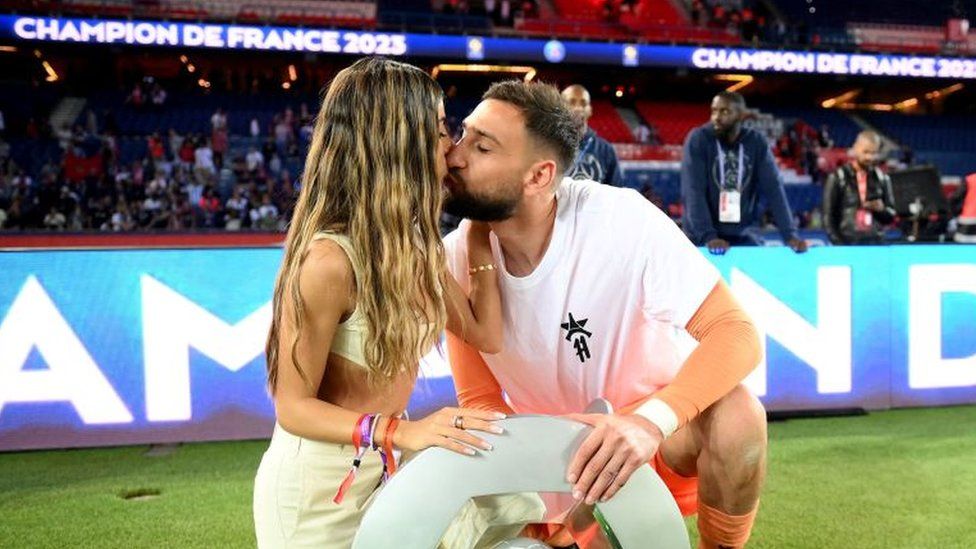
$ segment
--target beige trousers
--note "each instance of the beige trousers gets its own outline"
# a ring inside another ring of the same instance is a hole
[[[257,544],[260,549],[313,547],[320,548],[349,548],[371,497],[380,484],[382,473],[382,463],[378,452],[368,452],[363,459],[355,480],[340,505],[333,503],[333,497],[352,464],[355,453],[353,446],[315,441],[294,436],[276,424],[270,446],[263,456],[255,478],[253,509]]]

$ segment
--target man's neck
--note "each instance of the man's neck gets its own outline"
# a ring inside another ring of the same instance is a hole
[[[505,259],[506,269],[511,275],[519,277],[528,276],[538,267],[546,253],[554,230],[557,203],[555,195],[546,193],[545,196],[533,201],[526,201],[511,219],[490,224],[497,237]]]
[[[741,133],[741,130],[738,126],[724,135],[721,139],[725,145],[730,146],[734,144],[738,139]]]

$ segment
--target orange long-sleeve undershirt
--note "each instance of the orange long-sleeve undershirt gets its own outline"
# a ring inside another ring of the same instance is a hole
[[[751,320],[739,304],[724,281],[719,280],[687,324],[686,329],[700,344],[688,357],[671,383],[652,395],[623,407],[620,413],[630,413],[650,398],[657,398],[665,402],[677,415],[681,428],[713,403],[736,387],[757,365],[761,356],[761,348],[757,332]],[[448,351],[460,405],[464,407],[512,413],[511,409],[503,399],[501,388],[478,352],[448,332]]]

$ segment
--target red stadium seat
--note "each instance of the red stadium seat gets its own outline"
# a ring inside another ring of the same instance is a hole
[[[657,129],[659,137],[664,144],[681,145],[690,130],[708,121],[710,115],[708,104],[700,104],[638,101],[636,106],[638,113],[648,124],[653,126]]]
[[[596,133],[605,139],[613,143],[634,143],[634,138],[630,129],[626,122],[622,119],[612,104],[606,101],[601,101],[597,100],[592,102],[593,114],[589,121],[589,125],[593,128]]]

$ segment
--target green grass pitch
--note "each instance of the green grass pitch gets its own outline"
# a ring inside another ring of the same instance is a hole
[[[885,411],[859,417],[803,419],[771,423],[768,476],[750,548],[976,548],[976,406]],[[169,455],[149,458],[144,447],[28,452],[0,454],[0,547],[33,548],[58,547],[252,547],[251,494],[253,477],[266,441],[185,444]],[[149,496],[126,500],[122,494]],[[690,531],[695,538],[694,520],[688,521]]]

